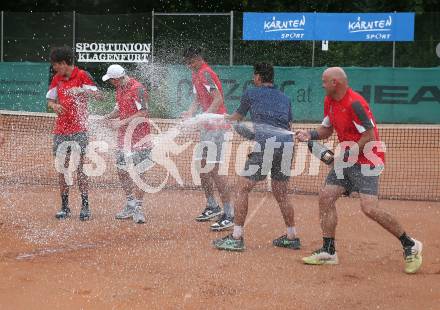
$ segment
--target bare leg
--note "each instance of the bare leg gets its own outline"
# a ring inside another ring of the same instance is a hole
[[[320,221],[323,237],[330,238],[335,238],[336,227],[338,218],[337,217],[337,213],[335,205],[336,200],[346,191],[343,187],[334,185],[325,185],[321,190],[319,194],[319,209]]]
[[[61,196],[70,194],[69,193],[69,187],[66,182],[64,174],[60,173],[58,174],[60,193]],[[66,155],[65,159],[64,166],[66,169],[69,167],[70,159],[70,153],[69,151]]]
[[[202,188],[204,191],[206,199],[209,199],[210,197],[214,197],[213,182],[213,181],[211,178],[210,173],[200,173],[201,184]],[[206,161],[204,158],[201,162],[201,167],[203,167],[206,165]]]
[[[277,201],[279,206],[285,223],[287,227],[295,227],[294,214],[294,210],[293,206],[289,203],[287,195],[287,187],[288,181],[280,181],[272,180],[272,193]]]
[[[82,195],[88,195],[89,185],[88,180],[88,176],[84,173],[83,169],[84,161],[84,157],[85,156],[81,155],[80,160],[78,167],[77,174],[78,179],[78,183],[79,189]]]
[[[130,177],[129,173],[124,170],[117,168],[118,176],[120,182],[125,194],[127,197],[133,194],[133,183]]]
[[[399,222],[392,216],[384,211],[378,208],[378,197],[373,195],[360,194],[361,204],[361,208],[364,214],[371,219],[375,221],[385,229],[392,234],[398,238],[405,232]]]
[[[210,173],[211,178],[213,179],[219,192],[220,197],[223,204],[232,202],[231,201],[230,188],[228,183],[227,180],[227,176],[221,175],[218,174],[218,172],[219,168],[217,164],[214,168]]]
[[[244,226],[245,220],[247,216],[248,208],[248,197],[249,193],[256,184],[257,182],[248,179],[244,177],[241,177],[238,186],[238,190],[235,203],[235,215],[234,224],[238,226]]]
[[[64,174],[60,173],[58,175],[59,182],[60,194],[63,195],[68,195],[69,193],[69,186],[66,184]]]

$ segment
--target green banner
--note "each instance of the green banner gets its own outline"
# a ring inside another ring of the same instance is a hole
[[[45,96],[48,88],[49,76],[49,68],[50,64],[46,63],[9,62],[0,63],[0,110],[30,111],[35,112],[46,112],[46,105],[47,107]]]
[[[362,94],[369,102],[378,123],[435,124],[440,124],[440,68],[385,68],[379,67],[371,68],[345,67],[351,87]],[[49,79],[49,63],[22,63],[6,62],[0,64],[0,109],[6,110],[46,112],[46,101],[45,97]],[[318,122],[322,120],[324,93],[321,86],[321,74],[325,68],[283,67],[275,67],[275,85],[291,98],[294,117],[295,122]],[[177,117],[188,108],[193,99],[193,95],[190,70],[183,66],[167,66],[166,83],[159,88],[157,100],[166,103],[166,109],[171,117]],[[213,66],[214,71],[218,74],[222,82],[228,113],[234,112],[239,105],[240,97],[247,88],[252,87],[252,66]]]
[[[440,68],[366,68],[350,67],[345,68],[351,87],[362,94],[370,104],[376,119],[378,123],[413,123],[440,124]],[[281,67],[275,67],[275,86],[284,92],[291,98],[294,120],[298,122],[317,122],[322,121],[324,93],[321,84],[321,74],[325,68]],[[213,66],[214,71],[218,74],[222,82],[228,113],[232,113],[239,105],[240,97],[248,87],[252,87],[252,66]],[[168,98],[173,116],[178,116],[182,111],[186,110],[192,101],[191,71],[182,66],[170,66],[168,70],[167,88]]]

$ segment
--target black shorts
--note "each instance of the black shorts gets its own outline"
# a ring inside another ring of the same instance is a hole
[[[373,195],[377,196],[378,194],[379,175],[371,176],[367,176],[362,174],[361,167],[360,163],[343,169],[343,178],[340,179],[339,180],[333,167],[326,178],[325,184],[341,186],[347,190],[346,194],[350,194],[352,192],[358,192],[364,194]]]
[[[54,135],[53,140],[53,155],[56,156],[59,146],[65,142],[76,142],[76,146],[79,147],[80,154],[83,156],[86,154],[86,149],[89,141],[88,136],[86,132],[79,132],[81,133],[77,133],[68,135]],[[72,152],[71,151],[71,147],[69,146],[67,150],[68,153]]]
[[[288,181],[290,177],[290,174],[292,162],[292,158],[283,160],[283,149],[275,149],[273,156],[272,164],[266,167],[263,167],[264,156],[264,152],[253,152],[248,155],[248,158],[245,164],[245,170],[242,175],[250,180],[255,181],[261,181],[266,178],[270,170],[271,179],[278,181]],[[254,173],[250,175],[248,171],[250,165],[258,166],[258,170]]]

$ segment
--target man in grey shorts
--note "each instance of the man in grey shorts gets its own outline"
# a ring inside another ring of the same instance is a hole
[[[56,133],[53,137],[53,155],[56,156],[58,148],[64,143],[67,142],[74,142],[66,151],[70,153],[72,151],[72,147],[74,148],[79,148],[80,149],[76,149],[83,157],[86,153],[86,149],[89,141],[88,136],[86,132],[79,132],[81,133],[77,133],[68,135],[58,135]]]
[[[360,195],[361,209],[366,216],[375,221],[385,229],[399,239],[403,248],[406,273],[416,273],[422,263],[422,243],[406,234],[400,223],[392,216],[378,207],[378,177],[384,166],[384,156],[376,122],[368,104],[364,98],[348,86],[348,80],[343,68],[333,67],[325,70],[322,76],[322,85],[326,93],[324,101],[324,118],[320,127],[315,130],[309,131],[299,130],[296,135],[300,141],[327,139],[336,131],[342,151],[340,155],[335,159],[333,168],[328,175],[324,186],[319,195],[319,208],[323,240],[323,246],[307,257],[303,257],[303,263],[311,265],[338,264],[338,258],[335,248],[335,237],[337,222],[337,216],[335,202],[345,192],[357,191]]]
[[[274,246],[296,250],[300,249],[301,244],[296,231],[293,206],[288,198],[288,182],[291,170],[292,156],[288,156],[293,147],[293,138],[290,132],[291,124],[293,120],[291,108],[291,100],[283,93],[274,87],[274,69],[272,65],[267,63],[259,63],[254,66],[253,80],[256,87],[248,90],[243,94],[238,108],[232,115],[226,117],[231,121],[242,121],[248,112],[254,124],[254,134],[247,135],[242,133],[234,126],[237,132],[245,137],[255,141],[254,151],[248,155],[244,170],[237,185],[237,192],[235,202],[235,220],[232,234],[213,241],[213,245],[218,249],[232,251],[241,251],[245,250],[244,237],[244,226],[248,211],[248,200],[249,194],[259,181],[263,180],[271,173],[272,193],[279,206],[286,228],[286,233],[272,241]],[[283,152],[286,156],[283,161]]]
[[[333,185],[342,187],[346,190],[345,195],[349,195],[353,192],[357,192],[369,195],[378,196],[378,191],[379,175],[370,175],[372,176],[362,174],[362,168],[360,164],[357,163],[352,166],[344,168],[342,172],[344,177],[339,179],[333,167],[327,177],[325,183]]]
[[[197,146],[197,150],[195,151],[195,155],[194,160],[206,160],[207,163],[219,163],[223,162],[224,158],[222,150],[222,145],[225,140],[226,131],[221,129],[217,130],[213,130],[209,131],[205,129],[200,129],[200,142]],[[209,146],[207,146],[211,143],[215,144],[216,148],[216,152],[208,154]]]
[[[124,68],[116,63],[108,67],[107,72],[102,78],[103,82],[108,82],[115,87],[116,93],[116,104],[114,110],[103,117],[108,125],[118,131],[116,158],[116,163],[119,180],[126,196],[126,202],[122,210],[116,214],[115,218],[121,220],[128,219],[132,219],[134,223],[141,224],[145,222],[145,217],[143,212],[144,198],[144,192],[140,186],[134,182],[132,173],[141,178],[145,169],[152,163],[150,155],[152,144],[150,137],[150,124],[148,110],[148,95],[145,86],[135,79],[127,75]],[[133,124],[134,128],[131,133],[129,127]]]
[[[209,164],[214,164],[213,169],[209,172],[200,173],[201,184],[207,201],[205,209],[196,217],[196,221],[203,222],[217,218],[216,222],[211,225],[211,230],[218,231],[231,228],[233,224],[234,215],[233,208],[231,204],[230,193],[226,176],[219,175],[219,165],[223,160],[222,155],[222,145],[226,128],[224,122],[216,124],[215,121],[203,124],[200,134],[200,141],[194,160],[199,161],[202,168]],[[199,108],[205,113],[220,114],[222,115],[226,113],[221,82],[216,74],[203,59],[200,48],[191,48],[185,50],[183,59],[186,66],[192,70],[192,79],[194,94],[194,100],[192,104],[186,112],[182,113],[182,117],[186,118],[191,117],[196,113]],[[214,182],[218,190],[224,207],[224,212],[215,200],[214,193]],[[210,154],[209,150],[214,149],[212,144],[216,145],[216,152]]]
[[[88,143],[87,130],[87,120],[88,116],[87,105],[89,96],[93,96],[100,99],[101,95],[90,75],[85,71],[73,65],[73,55],[72,50],[68,47],[59,47],[51,50],[50,59],[53,68],[56,73],[51,82],[46,96],[48,105],[57,115],[53,132],[54,136],[53,152],[54,156],[65,156],[64,166],[67,168],[70,161],[72,152],[79,152],[80,156],[77,169],[78,183],[81,194],[82,205],[79,217],[82,220],[88,220],[91,215],[89,206],[88,189],[88,176],[83,172],[84,157]],[[55,215],[57,219],[64,219],[69,217],[71,212],[68,204],[69,192],[69,187],[65,179],[65,174],[59,172],[59,182],[61,198],[61,209]]]

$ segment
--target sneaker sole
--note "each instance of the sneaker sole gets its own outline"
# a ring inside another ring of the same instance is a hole
[[[294,250],[300,250],[301,248],[301,246],[297,247],[285,246],[273,244],[273,246],[281,248],[289,249]]]
[[[214,245],[215,248],[219,250],[223,250],[233,252],[241,252],[245,250],[245,248],[238,249],[230,248],[225,248],[219,247]]]
[[[229,225],[231,226],[215,227],[210,226],[212,227],[210,227],[211,231],[218,231],[229,230],[233,228],[233,224]]]
[[[124,217],[120,216],[115,216],[115,219],[119,220],[123,220],[130,219],[134,216],[132,215]]]
[[[133,222],[137,224],[144,224],[145,222],[145,218],[143,215],[142,217],[136,218],[137,219],[133,218]]]
[[[408,274],[413,274],[417,273],[420,268],[421,268],[423,260],[422,256],[420,254],[420,261],[419,259],[420,263],[418,267],[417,268],[417,269],[409,271],[405,270],[405,273]]]
[[[204,222],[209,221],[216,217],[217,217],[223,213],[221,212],[217,212],[219,213],[214,213],[208,217],[200,218],[198,218],[194,219],[198,222]]]
[[[308,261],[303,258],[302,260],[304,264],[309,265],[336,265],[340,262],[336,261]]]
[[[55,218],[59,220],[62,220],[70,218],[70,215],[66,216],[59,216],[55,215]]]
[[[86,221],[90,220],[90,216],[86,216],[84,217],[83,217],[78,218],[82,221]]]

